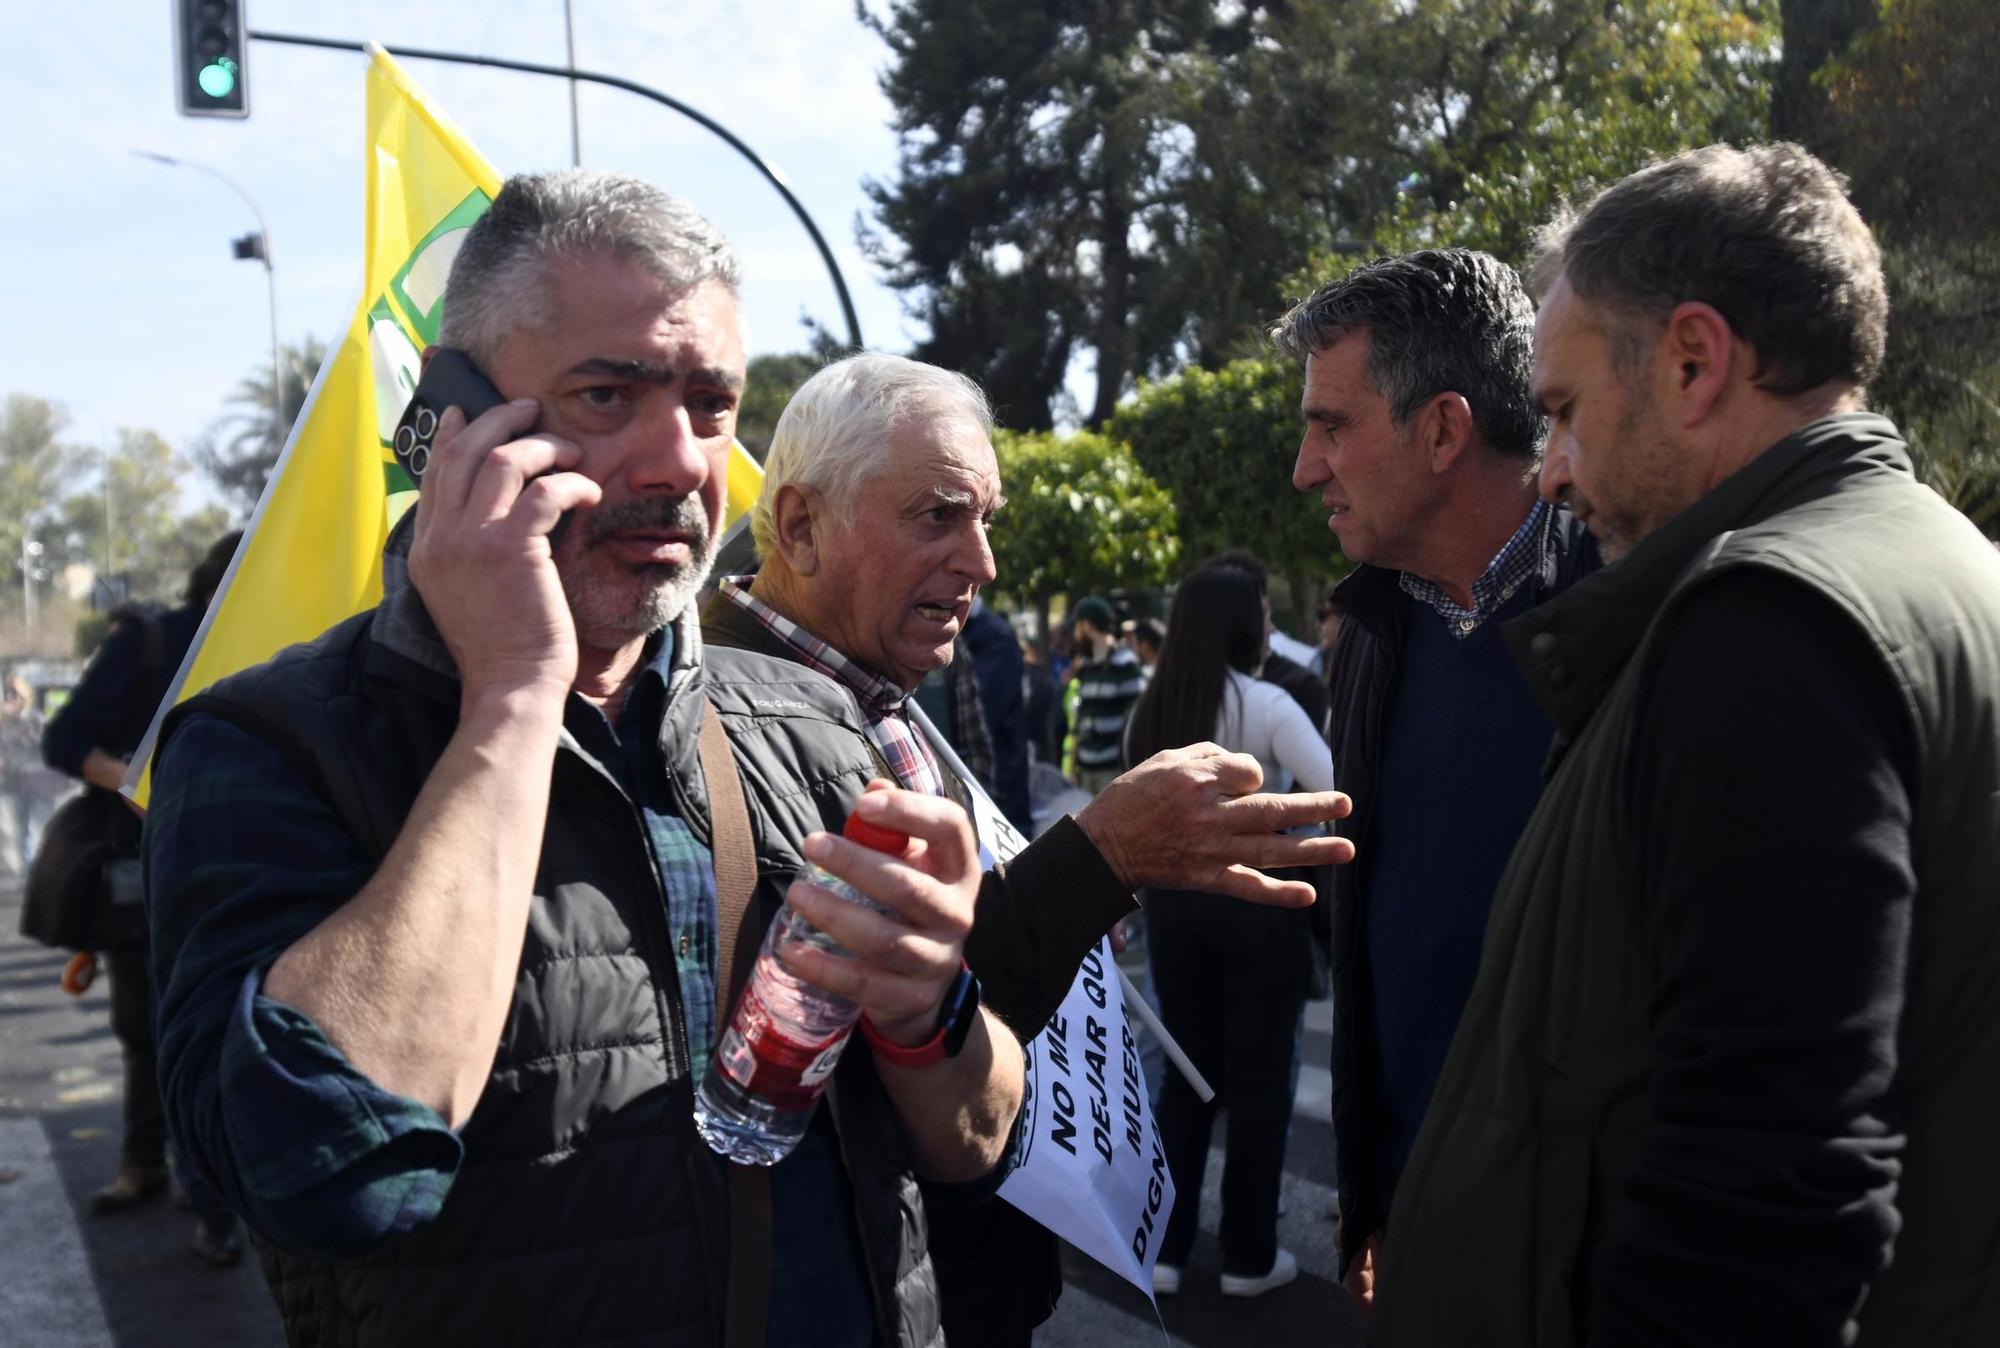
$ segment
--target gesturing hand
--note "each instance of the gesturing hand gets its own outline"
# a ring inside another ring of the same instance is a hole
[[[892,857],[824,832],[809,834],[802,849],[806,857],[891,910],[890,916],[828,894],[803,880],[793,883],[786,898],[795,910],[850,953],[847,958],[795,942],[781,946],[779,954],[789,968],[810,983],[858,1002],[878,1033],[896,1043],[912,1047],[932,1038],[942,1001],[961,966],[963,941],[971,926],[980,880],[977,845],[967,815],[951,801],[872,782],[854,809],[870,822],[911,835],[912,842],[902,857]]]
[[[420,499],[409,560],[411,577],[455,662],[468,700],[481,692],[540,687],[566,690],[575,679],[578,655],[574,626],[553,558],[549,534],[565,511],[597,503],[600,487],[579,473],[559,471],[577,464],[581,452],[568,442],[547,434],[522,435],[537,417],[534,400],[517,400],[489,410],[467,426],[458,407],[449,408],[441,419]]]
[[[1252,901],[1285,906],[1308,906],[1315,900],[1312,885],[1297,880],[1281,881],[1262,873],[1268,869],[1345,863],[1353,858],[1353,843],[1339,837],[1286,835],[1282,830],[1346,817],[1352,804],[1342,792],[1261,794],[1262,772],[1255,758],[1205,743],[1158,753],[1112,782],[1077,815],[1077,821],[1122,882],[1132,887],[1155,886],[1216,892]]]

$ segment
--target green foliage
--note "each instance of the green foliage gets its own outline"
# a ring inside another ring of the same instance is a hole
[[[25,538],[47,545],[58,514],[59,501],[85,454],[62,440],[69,420],[61,408],[47,400],[23,394],[9,395],[0,414],[0,557],[17,583],[10,594],[18,596],[19,567]]]
[[[2000,137],[1993,132],[2000,115],[2000,86],[1994,79],[1994,63],[2000,56],[2000,7],[1987,0],[1888,0],[1878,23],[1817,76],[1831,103],[1826,150],[1852,178],[1855,198],[1879,233],[1952,245],[1979,245],[2000,236]]]
[[[1776,38],[1772,0],[1716,4],[1708,0],[1542,0],[1503,6],[1472,0],[1420,0],[1413,4],[1385,3],[1349,36],[1357,79],[1376,81],[1382,115],[1380,161],[1397,185],[1365,230],[1375,252],[1454,245],[1486,250],[1520,266],[1535,231],[1569,201],[1576,201],[1655,159],[1701,144],[1765,136]],[[1348,264],[1322,252],[1292,280],[1290,293],[1304,293]]]
[[[101,576],[122,577],[130,599],[178,603],[187,573],[208,546],[228,528],[230,514],[224,506],[208,506],[184,518],[179,512],[179,491],[186,464],[159,435],[150,431],[120,430],[118,447],[100,462],[89,483],[62,503],[58,536],[50,545],[56,560],[90,565]]]
[[[1173,226],[1176,204],[1165,182],[1184,139],[1173,63],[1218,41],[1216,9],[1204,0],[1118,0],[1092,5],[1024,5],[1011,0],[893,0],[881,15],[860,4],[860,15],[891,49],[881,86],[894,106],[901,145],[896,180],[867,185],[882,232],[865,240],[889,284],[911,295],[909,308],[930,330],[916,357],[965,371],[981,381],[1011,426],[1038,431],[1052,426],[1073,352],[1085,346],[1095,354],[1098,390],[1085,419],[1094,426],[1107,416],[1135,372],[1157,366],[1170,355],[1182,316],[1160,304],[1166,260],[1152,242]]]
[[[195,444],[191,453],[196,466],[208,475],[243,515],[253,511],[328,353],[325,343],[308,334],[300,344],[280,346],[282,381],[275,386],[271,367],[261,363],[242,379],[227,400],[233,409]]]
[[[1874,24],[1813,77],[1825,95],[1821,147],[1852,179],[1853,196],[1882,243],[1892,313],[1885,370],[1871,392],[1877,405],[1897,419],[1910,439],[1921,475],[1990,534],[2000,533],[2000,243],[2000,138],[1992,133],[2000,108],[1992,67],[2000,48],[2000,9],[1988,0],[1888,0]]]
[[[1288,361],[1246,358],[1212,371],[1193,369],[1145,386],[1112,419],[1107,433],[1129,445],[1139,465],[1171,493],[1178,508],[1183,555],[1193,562],[1229,547],[1250,547],[1280,576],[1329,578],[1346,570],[1318,500],[1292,486],[1291,475],[1302,427],[1299,410],[1303,392],[1301,372]]]
[[[779,417],[797,389],[826,362],[828,356],[812,352],[784,354],[764,354],[751,359],[748,365],[744,396],[738,410],[737,438],[760,463],[764,460]]]
[[[1040,606],[1057,594],[1077,595],[1160,586],[1173,576],[1180,555],[1175,500],[1146,474],[1125,446],[1106,436],[1085,432],[1068,435],[1000,431],[994,439],[1007,501],[991,533],[998,575],[992,589]]]
[[[1778,0],[1309,0],[1220,6],[1183,0],[1108,0],[1092,5],[1017,5],[1006,0],[890,0],[880,16],[861,10],[892,51],[882,85],[896,108],[903,149],[896,180],[871,186],[879,228],[872,255],[931,333],[915,354],[979,377],[1013,425],[1034,429],[1054,423],[1071,360],[1088,352],[1097,370],[1097,393],[1081,419],[1098,426],[1139,376],[1163,375],[1190,361],[1211,370],[1260,350],[1261,328],[1291,296],[1310,289],[1347,248],[1383,252],[1442,242],[1482,247],[1518,261],[1531,232],[1562,202],[1686,146],[1765,134]]]

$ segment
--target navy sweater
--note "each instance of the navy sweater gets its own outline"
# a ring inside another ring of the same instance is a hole
[[[1364,920],[1381,1114],[1377,1163],[1385,1195],[1391,1195],[1408,1157],[1476,974],[1490,903],[1502,870],[1540,794],[1540,771],[1553,733],[1503,640],[1502,623],[1530,607],[1526,586],[1463,640],[1435,611],[1410,597],[1398,688],[1387,719],[1371,841],[1362,864],[1368,900]]]

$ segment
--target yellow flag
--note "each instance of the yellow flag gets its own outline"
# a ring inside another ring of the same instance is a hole
[[[390,451],[391,436],[418,378],[421,351],[436,340],[446,280],[465,231],[485,211],[502,184],[499,175],[456,127],[434,110],[387,52],[373,46],[367,73],[366,210],[362,298],[338,347],[328,356],[212,605],[126,777],[125,792],[143,809],[150,793],[149,761],[161,719],[170,709],[230,674],[261,662],[381,600],[381,552],[389,529],[415,496],[414,486]],[[761,484],[761,468],[738,444],[728,468],[727,511],[730,520],[748,509]]]

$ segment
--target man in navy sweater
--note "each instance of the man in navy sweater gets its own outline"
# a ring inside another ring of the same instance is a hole
[[[1545,421],[1530,391],[1534,314],[1517,274],[1487,254],[1449,248],[1378,260],[1313,293],[1273,327],[1273,342],[1305,366],[1304,422],[1293,482],[1320,495],[1345,555],[1361,564],[1333,596],[1348,625],[1331,657],[1331,738],[1337,779],[1355,807],[1338,831],[1357,842],[1357,860],[1335,876],[1331,909],[1334,1013],[1332,1068],[1343,1279],[1364,1306],[1372,1299],[1374,1261],[1387,1213],[1475,976],[1496,881],[1540,793],[1540,768],[1553,733],[1501,638],[1501,626],[1597,567],[1596,549],[1567,511],[1538,500],[1536,482]]]

